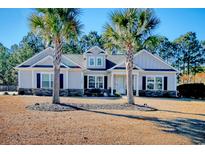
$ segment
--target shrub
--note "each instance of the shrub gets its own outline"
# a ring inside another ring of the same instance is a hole
[[[179,93],[179,96],[183,97],[192,98],[205,98],[205,85],[202,83],[193,83],[191,84],[183,84],[178,86],[177,89]]]
[[[121,94],[116,92],[115,92],[114,96],[117,97],[121,97]]]
[[[85,91],[85,95],[90,96],[100,97],[104,96],[103,93],[104,92],[100,89],[86,89]]]
[[[5,93],[4,91],[4,95],[8,95],[10,94],[6,91]]]
[[[21,90],[23,91],[19,90],[18,93],[18,95],[25,95],[25,91]]]

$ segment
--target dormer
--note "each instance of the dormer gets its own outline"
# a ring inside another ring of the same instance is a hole
[[[95,46],[91,48],[84,53],[84,58],[86,65],[87,68],[96,69],[105,69],[106,67],[106,52],[97,46]]]

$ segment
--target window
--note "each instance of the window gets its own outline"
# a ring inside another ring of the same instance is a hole
[[[93,88],[99,89],[103,89],[104,88],[103,85],[103,76],[89,76],[88,83],[90,89],[95,89]]]
[[[102,62],[102,57],[97,57],[97,66],[102,66],[103,65]]]
[[[156,77],[155,88],[157,90],[162,90],[162,77]]]
[[[95,88],[95,76],[89,76],[89,88]]]
[[[101,89],[103,88],[103,77],[101,76],[97,76],[96,79],[96,88]]]
[[[147,90],[153,90],[154,88],[154,77],[147,77]]]
[[[95,61],[94,57],[90,57],[89,60],[89,66],[94,66],[95,65]]]
[[[163,82],[162,77],[149,77],[148,75],[146,84],[147,90],[162,90],[163,84]]]
[[[53,86],[53,74],[42,74],[42,88],[52,88]]]

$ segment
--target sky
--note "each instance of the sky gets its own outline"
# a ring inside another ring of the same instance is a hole
[[[162,35],[167,37],[171,41],[186,33],[190,31],[196,32],[197,36],[199,40],[205,40],[205,9],[154,9],[156,16],[160,19],[160,23],[154,32],[154,34]],[[28,22],[28,18],[32,13],[35,9],[0,9],[0,43],[9,48],[14,44],[18,44],[22,39],[30,30]],[[80,18],[81,21],[84,26],[83,31],[85,35],[91,31],[97,31],[100,35],[103,31],[103,27],[107,21],[109,23],[109,13],[115,9],[86,9],[82,9],[82,14]]]

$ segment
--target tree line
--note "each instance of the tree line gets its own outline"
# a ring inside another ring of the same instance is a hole
[[[196,33],[192,32],[187,32],[187,33],[179,37],[173,41],[170,41],[167,37],[163,36],[153,36],[148,39],[141,47],[156,55],[160,56],[164,60],[176,68],[180,71],[180,76],[185,76],[191,81],[189,78],[190,75],[194,75],[201,72],[205,72],[204,66],[205,62],[205,41],[199,41],[197,38]],[[10,49],[6,48],[1,42],[0,45],[0,84],[9,85],[17,85],[17,71],[13,68],[16,66],[31,57],[35,54],[41,51],[47,47],[52,45],[47,44],[41,37],[30,32],[25,36],[23,38],[19,44],[15,44],[10,47]],[[74,54],[81,54],[87,50],[91,47],[96,45],[106,50],[112,54],[123,54],[118,49],[111,45],[109,46],[104,36],[99,34],[95,31],[91,31],[91,32],[85,35],[80,36],[77,41],[72,40],[68,43],[63,43],[63,53],[65,54],[69,53]]]

